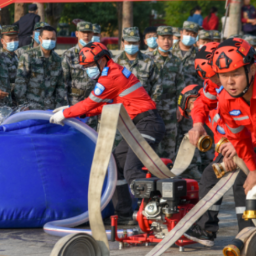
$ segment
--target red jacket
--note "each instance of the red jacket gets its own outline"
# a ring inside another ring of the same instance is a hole
[[[256,170],[256,154],[254,153],[255,137],[254,135],[256,130],[256,78],[253,85],[253,93],[251,101],[249,106],[242,97],[238,98],[232,98],[224,89],[219,95],[219,113],[221,117],[221,122],[223,123],[227,137],[234,146],[236,150],[239,157],[243,159],[247,166],[250,171]]]
[[[77,117],[82,115],[91,116],[97,115],[101,113],[103,105],[114,103],[112,104],[122,103],[126,109],[131,119],[132,119],[141,113],[152,109],[156,109],[156,105],[139,81],[130,71],[120,65],[115,63],[111,60],[109,60],[106,67],[103,70],[94,89],[91,93],[88,98],[68,108],[63,111],[65,118]]]
[[[204,30],[218,30],[219,22],[218,17],[214,14],[216,13],[212,13],[210,18],[208,21],[208,16],[205,18],[204,18],[202,26]]]

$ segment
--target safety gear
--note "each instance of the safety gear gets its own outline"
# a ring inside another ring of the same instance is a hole
[[[139,50],[139,49],[138,45],[132,45],[134,44],[128,45],[126,43],[124,48],[125,52],[126,52],[131,55],[132,55],[138,52]]]
[[[178,39],[174,39],[173,42],[173,44],[177,43],[179,40]]]
[[[6,47],[9,52],[13,52],[14,51],[18,48],[19,44],[19,41],[14,41],[6,43],[7,47]]]
[[[103,57],[105,56],[107,59],[111,59],[110,54],[108,50],[104,44],[96,42],[90,43],[89,43],[84,47],[81,50],[79,54],[79,61],[80,65],[87,65],[91,63],[96,62],[96,63],[99,69],[98,63],[98,60]]]
[[[244,67],[246,76],[247,84],[243,92],[236,96],[231,96],[234,98],[242,97],[248,90],[250,86],[253,81],[254,77],[253,76],[250,82],[248,74],[249,72],[247,65],[254,63],[255,56],[255,52],[252,46],[247,42],[243,39],[239,38],[230,38],[221,43],[217,48],[213,56],[213,61],[212,66],[213,70],[217,73],[224,73],[228,72],[233,71],[241,67]]]
[[[79,42],[84,48],[88,43],[87,43],[82,39],[80,39]],[[90,43],[90,42],[89,41],[89,43]]]
[[[98,67],[96,65],[95,67],[91,67],[87,68],[86,69],[87,74],[90,78],[95,80],[96,79],[100,76],[101,73]]]
[[[53,113],[56,113],[60,111],[70,107],[68,104],[67,106],[65,106],[59,107],[53,110]]]
[[[195,44],[196,40],[196,38],[189,35],[183,35],[182,43],[187,46],[191,46],[191,45]]]
[[[211,42],[206,44],[197,52],[195,60],[195,68],[198,75],[204,79],[207,78],[209,78],[215,75],[216,74],[213,70],[211,66],[212,57],[215,49],[218,47],[219,43],[215,42]]]
[[[39,44],[40,44],[39,38],[40,34],[40,32],[36,31],[35,31],[34,35],[34,39],[38,45]]]
[[[93,36],[91,42],[100,42],[100,37],[98,36]]]
[[[199,95],[199,90],[202,89],[202,86],[195,84],[194,85],[190,85],[185,87],[181,92],[178,98],[178,105],[181,115],[187,118],[188,118],[188,116],[186,112],[187,106],[188,108],[188,103],[190,98],[197,98],[200,94]]]
[[[159,45],[158,49],[163,52],[165,52],[165,53],[170,51],[171,49],[171,48],[167,50],[162,49]]]
[[[56,41],[54,40],[43,40],[42,45],[42,47],[46,50],[51,50],[55,48],[56,46]]]
[[[107,103],[116,103],[114,104],[122,103],[126,109],[132,120],[139,114],[147,111],[151,109],[156,109],[156,104],[150,97],[140,82],[132,73],[128,73],[125,68],[115,63],[110,59],[107,63],[107,67],[109,70],[107,76],[99,76],[98,83],[94,86],[102,90],[99,94],[97,89],[93,90],[88,98],[67,109],[64,110],[64,115],[66,118],[80,116],[84,114],[87,116],[92,116],[100,114],[102,110],[103,105]],[[83,48],[80,53],[80,62],[83,55],[81,53],[85,50],[86,56],[94,58],[101,54],[105,54],[109,53],[102,52],[102,48],[97,46],[95,52],[95,56],[88,51],[87,47]],[[92,43],[92,45],[97,44],[101,44],[99,43]]]
[[[52,115],[50,119],[50,123],[52,123],[64,126],[63,120],[65,120],[65,116],[63,114],[63,110],[59,111]]]
[[[157,39],[157,37],[150,37],[152,38],[147,38],[147,43],[148,47],[152,48],[156,48],[158,45],[156,41]]]
[[[214,244],[214,239],[216,238],[216,234],[217,233],[213,232],[210,233],[205,230],[204,230],[198,225],[196,224],[189,229],[188,229],[184,235],[185,236],[191,240],[197,242],[206,246],[213,246]]]

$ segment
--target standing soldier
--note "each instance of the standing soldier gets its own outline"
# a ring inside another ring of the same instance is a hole
[[[160,72],[160,77],[162,81],[163,92],[158,103],[157,104],[157,108],[164,121],[166,129],[166,133],[163,139],[160,143],[158,150],[158,154],[162,157],[169,158],[174,160],[175,156],[175,151],[177,132],[177,119],[176,115],[177,107],[177,97],[181,90],[185,87],[184,78],[182,71],[182,65],[180,60],[169,51],[172,46],[173,38],[173,34],[172,27],[168,26],[160,26],[157,30],[157,40],[158,48],[153,51],[150,55],[156,64]]]
[[[212,41],[213,40],[212,35],[210,31],[202,30],[200,30],[198,34],[198,42],[197,40],[196,44],[198,48],[199,49],[200,49],[206,44]]]
[[[147,46],[148,47],[146,51],[145,50],[145,54],[147,54],[153,51],[157,48],[157,27],[147,27],[144,31],[144,42]]]
[[[93,23],[93,36],[91,41],[94,42],[100,42],[101,38],[101,26],[95,23],[94,25]]]
[[[0,90],[4,92],[5,92],[5,99],[3,100],[3,104],[8,104],[6,105],[11,106],[15,103],[13,101],[11,92],[13,92],[16,75],[18,64],[18,59],[14,51],[18,48],[19,43],[18,38],[18,27],[15,25],[4,25],[2,28],[1,34],[2,34],[1,42],[3,46],[4,47],[0,49],[0,63],[2,70],[0,75],[1,77],[1,81]]]
[[[181,29],[178,27],[172,27],[173,31],[173,45],[177,43],[180,39],[181,35],[180,33]]]
[[[61,59],[53,50],[56,46],[56,30],[50,26],[46,26],[41,29],[39,38],[40,44],[38,47],[33,48],[22,54],[19,60],[17,75],[15,82],[15,88],[14,92],[15,98],[19,104],[24,104],[28,103],[30,109],[40,109],[44,110],[49,109],[54,109],[55,107],[62,106],[67,104],[66,97],[66,91],[63,82],[63,76],[61,64]]]
[[[49,26],[49,24],[45,22],[37,22],[35,25],[32,37],[32,41],[31,44],[23,46],[23,47],[18,48],[15,52],[18,58],[20,58],[20,57],[24,52],[28,50],[36,47],[39,46],[40,43],[39,38],[40,33],[40,29],[46,26]]]

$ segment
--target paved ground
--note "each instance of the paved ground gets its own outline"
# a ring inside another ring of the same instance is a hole
[[[4,229],[0,231],[0,256],[45,256],[49,256],[54,245],[58,241],[59,237],[54,237],[46,234],[40,229],[14,229],[10,230]],[[216,239],[214,247],[210,248],[207,248],[198,244],[192,245],[185,247],[185,252],[181,253],[177,247],[170,248],[164,255],[180,256],[184,255],[195,256],[202,256],[200,255],[212,256],[223,255],[222,250],[225,245],[229,244],[237,233],[237,225],[232,193],[230,190],[225,196],[221,209],[220,218],[220,230],[218,234],[218,238]],[[110,243],[111,255],[129,255],[134,254],[137,256],[144,256],[152,247],[139,246],[127,248],[118,251],[118,242]]]

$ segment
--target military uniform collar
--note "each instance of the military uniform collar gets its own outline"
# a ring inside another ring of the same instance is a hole
[[[139,61],[137,60],[143,60],[144,59],[142,54],[140,50],[139,50],[136,58],[132,64],[133,65]],[[120,57],[126,61],[130,66],[130,61],[126,55],[126,54],[124,50]]]
[[[191,55],[192,53],[196,53],[196,49],[192,44],[192,47],[188,50],[184,56],[182,54],[179,44],[179,42],[177,42],[173,47],[172,51],[178,51],[179,58],[181,58],[183,60],[187,57]]]
[[[35,49],[38,49],[38,57],[40,58],[44,58],[49,60],[49,62],[52,62],[54,59],[54,55],[53,57],[54,53],[54,50],[51,50],[51,52],[49,58],[45,58],[44,55],[43,51],[42,50],[40,45]]]
[[[15,56],[16,56],[15,52],[11,53],[6,50],[3,48],[2,47],[1,52],[10,58],[11,58]]]
[[[163,56],[159,53],[158,47],[153,51],[153,55],[159,57],[157,58],[161,58],[165,56]],[[173,55],[169,50],[168,55],[167,57],[166,55],[167,58],[171,58]]]
[[[74,48],[76,54],[79,54],[80,50],[80,48],[78,44],[76,44],[76,46]]]

